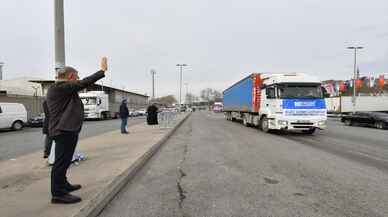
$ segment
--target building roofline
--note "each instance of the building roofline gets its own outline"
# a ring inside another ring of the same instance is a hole
[[[105,88],[123,92],[136,95],[149,98],[150,97],[146,95],[133,92],[124,90],[109,86],[97,84],[98,83],[94,83],[94,85]],[[55,83],[55,80],[28,80],[31,82],[42,84],[46,84]]]

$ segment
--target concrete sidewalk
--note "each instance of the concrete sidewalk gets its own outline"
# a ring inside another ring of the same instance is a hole
[[[166,129],[162,129],[157,126],[148,126],[145,124],[139,124],[129,128],[130,134],[126,135],[122,135],[119,131],[113,131],[79,141],[77,150],[85,154],[88,160],[82,162],[77,166],[73,165],[68,172],[68,178],[71,183],[81,184],[84,188],[73,193],[82,197],[83,201],[80,203],[72,205],[55,205],[50,203],[51,198],[50,191],[50,173],[51,169],[42,157],[42,152],[33,153],[12,160],[0,162],[0,216],[5,217],[20,217],[25,216],[38,217],[96,216],[109,201],[130,179],[145,163],[159,147],[176,129],[188,116],[188,114],[181,114],[174,122],[172,128]]]

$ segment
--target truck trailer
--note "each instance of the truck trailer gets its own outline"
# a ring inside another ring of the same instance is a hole
[[[326,102],[328,113],[339,114],[345,114],[353,112],[353,111],[358,112],[388,112],[388,96],[356,96],[356,103],[354,109],[353,107],[352,96],[345,96],[335,97],[325,98]]]
[[[301,73],[281,73],[277,74],[253,73],[223,91],[224,115],[227,120],[241,120],[245,126],[255,126],[266,132],[278,130],[287,131],[300,131],[306,134],[313,134],[318,129],[326,129],[327,112],[326,106],[321,87],[321,83],[318,78]]]
[[[118,108],[115,108],[118,106],[115,106],[113,102],[110,102],[108,94],[107,94],[103,91],[89,91],[84,93],[80,93],[79,95],[84,106],[84,118],[87,119],[100,119],[100,120],[104,119],[117,118],[118,114],[117,115]]]

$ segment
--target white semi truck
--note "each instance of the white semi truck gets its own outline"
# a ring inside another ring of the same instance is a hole
[[[84,118],[87,119],[106,119],[115,118],[116,116],[117,111],[111,111],[110,109],[109,96],[103,91],[87,91],[89,92],[81,93],[79,94],[84,106]]]
[[[247,126],[257,126],[265,132],[276,130],[301,131],[306,134],[313,134],[316,129],[326,129],[327,112],[326,106],[321,87],[321,83],[318,78],[300,73],[287,73],[277,74],[253,73],[230,87],[223,92],[224,113],[227,120],[242,120],[243,124]]]

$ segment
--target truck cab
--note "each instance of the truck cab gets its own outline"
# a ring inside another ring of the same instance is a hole
[[[84,106],[84,118],[87,119],[105,119],[110,118],[109,106],[108,95],[102,91],[90,91],[88,92],[79,94]]]
[[[278,74],[267,76],[263,76],[261,88],[262,93],[259,114],[260,119],[259,124],[264,131],[275,130],[297,130],[306,133],[313,133],[317,129],[322,129],[326,128],[327,113],[320,82],[319,80],[311,76],[304,74],[292,74]]]

